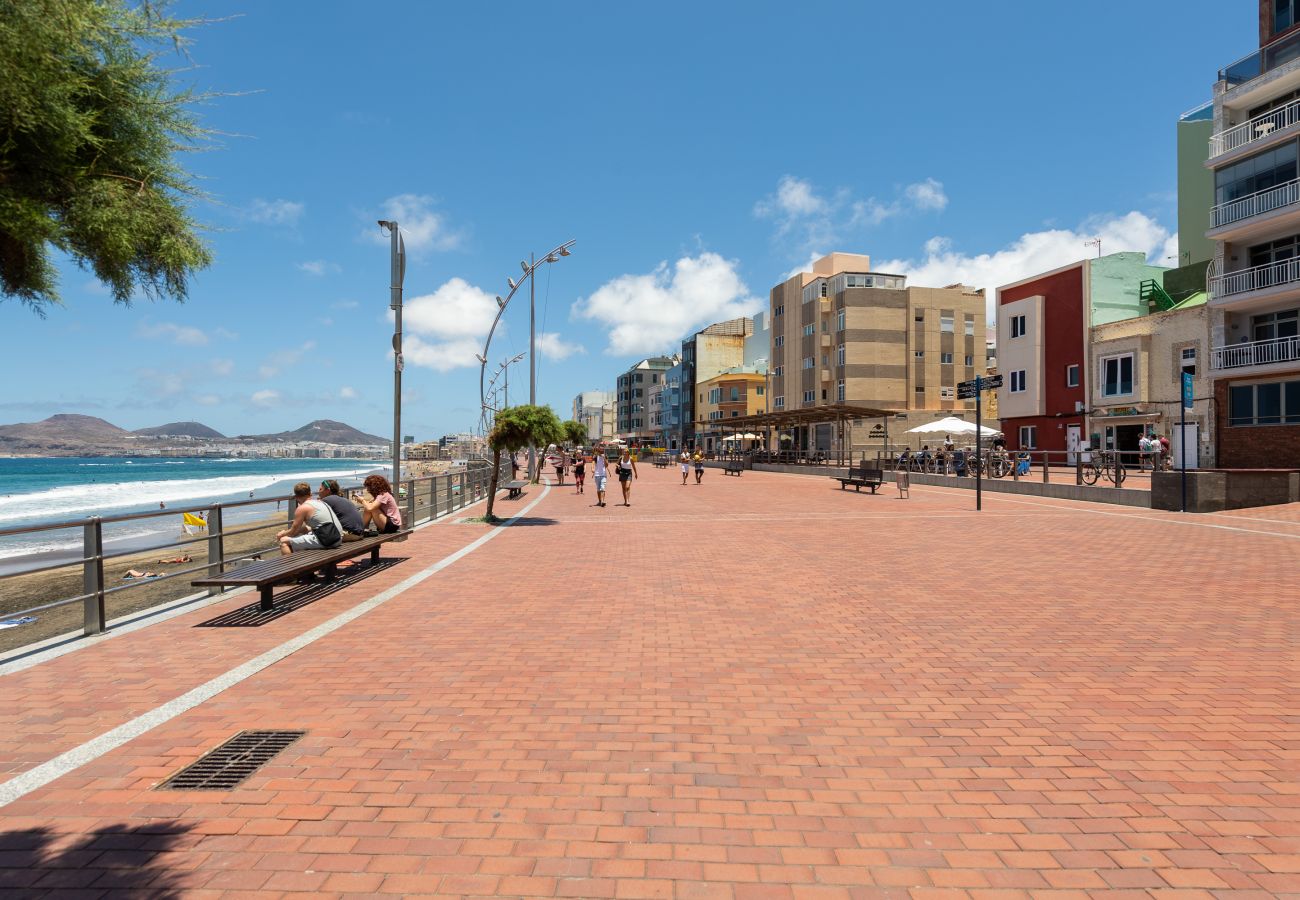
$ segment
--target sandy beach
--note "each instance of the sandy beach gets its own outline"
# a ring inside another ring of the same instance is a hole
[[[199,572],[163,579],[122,579],[129,569],[166,574],[206,564],[208,556],[206,540],[181,547],[144,551],[105,561],[105,584],[109,589],[132,584],[129,589],[110,592],[105,599],[106,619],[110,619],[196,593],[190,581],[203,575]],[[9,578],[0,583],[0,619],[13,618],[10,613],[82,594],[82,568],[79,563],[52,570]],[[83,625],[83,608],[80,602],[35,613],[36,623],[13,628],[0,629],[0,652],[69,632],[80,632]],[[226,537],[225,542],[226,557],[276,553],[275,532],[286,524],[282,513],[237,528],[259,528],[259,530]],[[192,557],[188,563],[162,563],[158,561],[186,555]]]

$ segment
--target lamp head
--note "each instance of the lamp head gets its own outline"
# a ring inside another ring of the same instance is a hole
[[[495,298],[498,307],[500,308],[505,306],[505,302],[498,294]]]
[[[386,232],[390,232],[396,228],[396,222],[385,220],[378,220],[377,224]]]
[[[508,277],[507,280],[509,288],[513,291],[516,287],[516,283],[513,279]]]
[[[566,257],[571,255],[571,252],[566,245],[566,247],[561,247],[558,254],[562,257]]]
[[[526,275],[529,271],[529,268],[527,263],[521,260],[520,264],[523,271]]]

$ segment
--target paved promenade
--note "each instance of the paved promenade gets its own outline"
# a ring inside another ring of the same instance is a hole
[[[829,479],[748,472],[738,479],[709,469],[703,485],[680,486],[677,471],[643,467],[629,507],[596,508],[593,488],[539,487],[497,511],[524,516],[505,529],[445,521],[385,551],[403,559],[257,627],[194,627],[255,602],[245,593],[51,657],[28,656],[0,668],[0,896],[364,896],[698,898],[1300,897],[1300,506],[1197,516],[991,494],[978,515],[970,491],[913,487],[910,500],[837,491]],[[233,791],[158,791],[160,781],[243,729],[305,730],[307,734]]]

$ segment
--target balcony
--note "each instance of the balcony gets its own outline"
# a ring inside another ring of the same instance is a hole
[[[1226,82],[1230,90],[1259,78],[1288,62],[1300,56],[1300,32],[1296,32],[1288,36],[1254,52],[1219,70],[1219,80]]]
[[[820,344],[823,349],[829,349],[832,344],[831,335],[828,333],[822,333],[821,336]]]
[[[1211,353],[1211,369],[1217,371],[1278,364],[1300,362],[1300,336],[1290,336],[1212,348]]]
[[[1211,210],[1211,234],[1218,239],[1227,239],[1231,233],[1250,230],[1246,228],[1228,229],[1229,226],[1284,209],[1300,202],[1300,180],[1295,180],[1214,206]],[[1274,220],[1278,216],[1269,216]]]
[[[1300,100],[1295,100],[1279,108],[1260,115],[1244,123],[1231,127],[1210,137],[1209,159],[1258,143],[1261,143],[1277,137],[1282,132],[1300,123]]]
[[[1290,289],[1300,289],[1300,257],[1223,274],[1210,280],[1210,295],[1212,300],[1220,300],[1224,298],[1242,298],[1246,295],[1267,291],[1270,298],[1285,293]]]

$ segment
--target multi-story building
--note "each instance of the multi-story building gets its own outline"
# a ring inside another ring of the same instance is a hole
[[[745,365],[746,345],[754,337],[754,319],[738,318],[710,325],[693,335],[682,343],[681,358],[683,365],[680,418],[685,429],[691,430],[699,418],[694,409],[698,383],[730,368]],[[685,437],[686,446],[695,446],[694,435],[688,431]]]
[[[572,415],[573,420],[582,423],[586,429],[589,441],[608,441],[615,436],[614,394],[610,392],[590,390],[578,394],[573,400]]]
[[[816,261],[811,272],[800,272],[770,290],[770,384],[772,412],[826,405],[849,404],[900,411],[915,424],[973,408],[973,402],[956,400],[956,385],[985,372],[985,297],[983,291],[957,285],[942,288],[908,287],[905,275],[874,272],[866,255],[833,253]],[[793,449],[831,451],[835,432],[830,424],[797,428],[791,436]],[[863,428],[849,431],[850,448],[857,449],[872,445],[871,430]]]
[[[1179,424],[1183,420],[1181,385],[1184,372],[1194,376],[1194,407],[1186,412],[1186,462],[1188,469],[1215,465],[1209,427],[1212,421],[1212,381],[1204,365],[1208,332],[1206,298],[1202,292],[1170,309],[1095,326],[1091,330],[1091,377],[1088,402],[1088,430],[1102,448],[1135,451],[1143,433],[1155,433],[1169,438],[1174,461],[1183,459],[1184,436]]]
[[[1092,378],[1119,384],[1132,382],[1132,370],[1124,362],[1101,363],[1095,373],[1090,370],[1091,327],[1147,314],[1151,306],[1142,284],[1155,284],[1165,270],[1148,264],[1143,253],[1125,252],[1084,260],[998,288],[996,301],[998,362],[1003,378],[997,401],[1004,434],[1011,449],[1036,449],[1073,452],[1088,443],[1087,402]],[[1111,421],[1112,425],[1141,425],[1143,420],[1138,414],[1131,422]]]
[[[683,400],[682,395],[682,386],[685,367],[684,361],[680,359],[675,365],[666,371],[664,378],[661,423],[656,441],[658,445],[671,450],[677,450],[684,446],[685,430],[682,419]]]
[[[1206,236],[1216,242],[1209,285],[1210,374],[1214,382],[1215,441],[1218,465],[1225,467],[1300,467],[1300,4],[1292,0],[1259,0],[1259,50],[1220,71],[1214,88],[1213,126],[1208,163],[1214,174],[1214,202]]]
[[[696,384],[696,406],[699,416],[696,425],[697,445],[706,451],[712,452],[727,446],[732,442],[723,440],[734,434],[735,429],[726,427],[728,419],[764,413],[766,403],[765,390],[766,370],[751,366],[741,366],[726,370]],[[749,441],[738,449],[748,449]]]
[[[616,435],[636,445],[653,443],[655,435],[650,423],[648,400],[648,392],[651,387],[660,384],[667,370],[671,368],[680,360],[676,357],[652,357],[640,361],[617,378],[616,403],[617,412]]]

